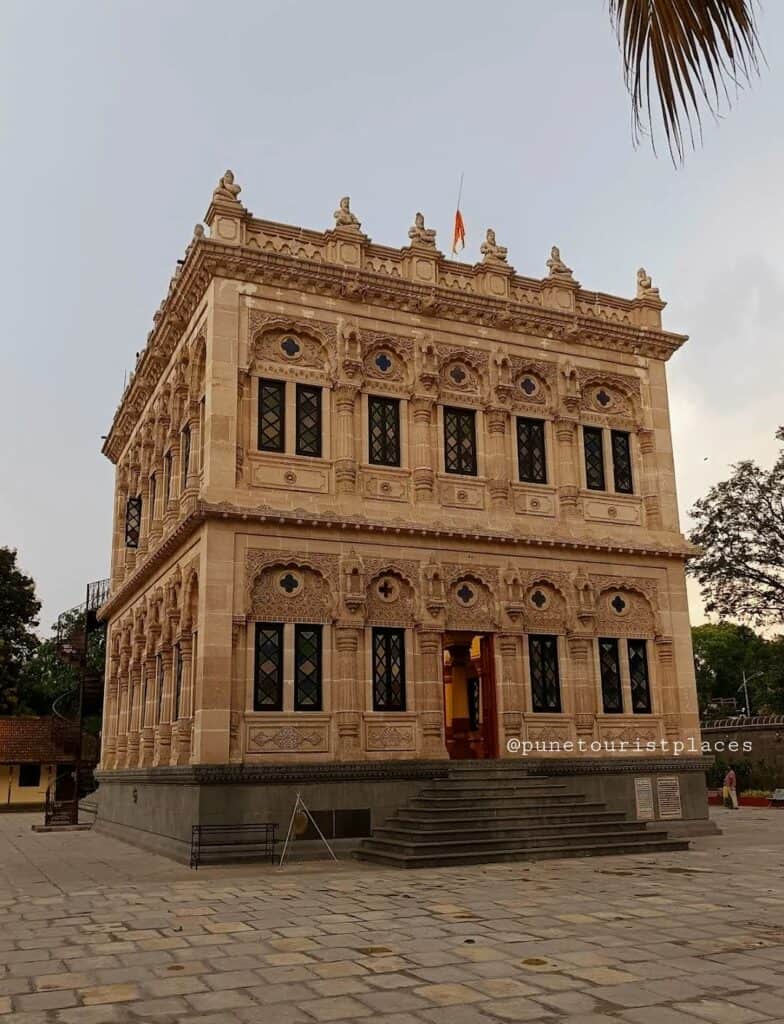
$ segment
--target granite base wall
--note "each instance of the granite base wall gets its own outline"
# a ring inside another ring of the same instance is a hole
[[[298,791],[311,812],[370,810],[370,829],[380,826],[433,779],[448,778],[450,761],[432,762],[388,762],[302,766],[201,766],[98,772],[96,829],[136,845],[186,863],[189,858],[192,825],[277,822],[279,836],[284,839]],[[669,829],[680,836],[716,831],[709,821],[705,771],[710,762],[700,758],[691,760],[651,759],[591,763],[549,759],[526,759],[525,772],[556,777],[574,791],[636,819],[635,778],[651,779],[654,817],[648,827]],[[657,798],[657,778],[678,778],[682,815],[680,819],[662,819]],[[480,772],[489,767],[519,772],[521,763],[506,760],[459,762],[462,769],[469,767]],[[324,849],[320,841],[297,840],[296,856],[323,855]],[[348,853],[361,842],[361,835],[334,840],[337,852]]]

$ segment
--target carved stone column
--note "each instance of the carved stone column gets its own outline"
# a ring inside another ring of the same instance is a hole
[[[201,445],[200,433],[201,429],[199,403],[195,401],[191,401],[188,406],[189,415],[187,423],[190,433],[190,451],[185,480],[186,480],[185,489],[181,495],[181,505],[188,506],[190,502],[194,501],[198,492],[200,467],[199,465]]]
[[[170,759],[171,737],[171,692],[173,655],[171,642],[166,641],[161,648],[161,684],[162,691],[160,720],[158,724],[153,759],[153,766],[168,765]]]
[[[127,748],[127,763],[129,767],[137,767],[139,762],[140,731],[140,718],[143,711],[140,707],[141,695],[141,651],[135,643],[129,673],[129,712],[128,716],[129,726]]]
[[[661,707],[664,717],[665,731],[668,737],[678,737],[680,732],[680,702],[675,671],[673,641],[672,637],[666,636],[660,636],[655,639],[655,644],[658,666],[658,678],[661,701]]]
[[[493,507],[500,508],[509,508],[509,497],[510,483],[506,444],[506,434],[509,415],[505,409],[499,408],[489,408],[486,413],[486,419],[488,434],[488,489]]]
[[[171,455],[168,500],[163,508],[164,528],[167,532],[171,528],[177,519],[179,506],[178,483],[180,477],[179,470],[179,461],[180,447],[178,442],[174,442],[169,450]]]
[[[148,638],[147,653],[144,662],[145,684],[146,697],[141,738],[141,751],[140,764],[144,766],[152,766],[154,747],[154,706],[156,678],[155,637],[151,634]]]
[[[348,761],[359,760],[362,756],[362,743],[361,728],[363,707],[361,681],[363,673],[359,671],[357,655],[359,647],[360,628],[353,626],[339,625],[334,627],[334,643],[336,654],[335,676],[332,691],[333,695],[332,713],[336,723],[337,739],[337,756],[339,760]]]
[[[412,411],[413,425],[412,463],[415,498],[417,502],[432,502],[434,498],[434,489],[435,477],[433,461],[432,426],[435,403],[431,396],[413,396],[410,405]]]
[[[553,422],[556,441],[556,455],[559,505],[567,518],[577,517],[579,513],[579,501],[578,440],[578,433],[576,421],[561,416]]]
[[[127,476],[118,470],[118,479],[116,496],[114,546],[111,577],[111,591],[116,590],[121,584],[125,574],[125,523],[128,494]]]
[[[656,458],[655,431],[651,429],[640,427],[637,432],[642,462],[642,484],[641,488],[646,524],[650,529],[661,529],[662,525]]]
[[[111,652],[107,660],[108,665],[101,748],[101,767],[109,770],[115,766],[117,734],[119,657],[116,652]]]
[[[250,482],[245,479],[246,469],[246,455],[251,446],[250,430],[251,426],[251,378],[249,370],[244,368],[238,368],[237,397],[237,442],[236,465],[236,481],[239,486]]]
[[[336,410],[336,433],[334,459],[337,493],[352,493],[356,491],[357,468],[354,427],[356,399],[358,389],[356,385],[348,383],[338,383],[333,392]]]
[[[502,731],[499,737],[500,756],[520,756],[514,751],[509,751],[507,745],[510,739],[520,740],[522,736],[523,713],[525,708],[525,697],[522,667],[521,635],[500,633],[496,635],[497,647],[501,657],[501,678],[500,683],[502,714],[501,721]]]
[[[416,660],[417,670],[413,690],[414,695],[413,708],[416,712],[420,736],[420,753],[423,758],[435,759],[448,757],[444,733],[444,694],[443,671],[442,633],[430,630],[421,630],[416,633],[418,650]]]
[[[192,726],[192,638],[190,634],[183,634],[180,639],[180,657],[182,661],[182,681],[180,714],[176,726],[176,743],[172,752],[172,763],[180,765],[189,763],[190,757]]]
[[[574,695],[575,726],[578,738],[592,738],[597,714],[594,665],[593,652],[593,639],[583,634],[569,633],[567,637],[567,645],[569,668],[569,677],[572,683]]]

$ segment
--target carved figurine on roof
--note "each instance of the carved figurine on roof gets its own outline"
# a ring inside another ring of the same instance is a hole
[[[652,278],[647,274],[645,268],[640,267],[637,272],[637,298],[652,298],[659,299],[659,289],[652,286]]]
[[[480,252],[483,254],[483,263],[506,263],[507,259],[508,249],[497,244],[495,232],[492,228],[488,228],[486,234],[486,240],[480,245]]]
[[[572,270],[562,261],[559,248],[553,245],[550,256],[545,265],[549,268],[549,276],[559,278],[572,279]]]
[[[230,169],[225,171],[213,193],[213,201],[228,201],[234,203],[239,203],[238,197],[242,187],[235,183],[234,174]]]
[[[350,209],[350,197],[346,196],[340,200],[339,208],[334,213],[334,217],[337,228],[346,228],[359,231],[361,227],[361,223],[356,216]]]
[[[408,236],[411,241],[412,245],[424,246],[430,248],[435,248],[436,244],[436,231],[425,227],[424,215],[420,212],[415,213],[415,221],[408,231]]]

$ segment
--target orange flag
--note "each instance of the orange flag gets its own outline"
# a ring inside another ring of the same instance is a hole
[[[452,247],[452,254],[457,254],[458,250],[458,245],[460,250],[465,249],[465,228],[462,216],[459,207],[456,209]]]

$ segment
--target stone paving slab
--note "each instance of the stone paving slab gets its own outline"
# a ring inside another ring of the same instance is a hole
[[[283,869],[251,865],[212,867],[196,872],[98,833],[36,834],[30,830],[39,815],[0,815],[0,1020],[21,1024],[173,1024],[198,1019],[199,1024],[353,1022],[380,1024],[477,1024],[524,1021],[572,1024],[731,1024],[784,1023],[784,810],[715,811],[724,835],[695,839],[691,852],[467,867],[406,872],[350,862],[295,862]]]

